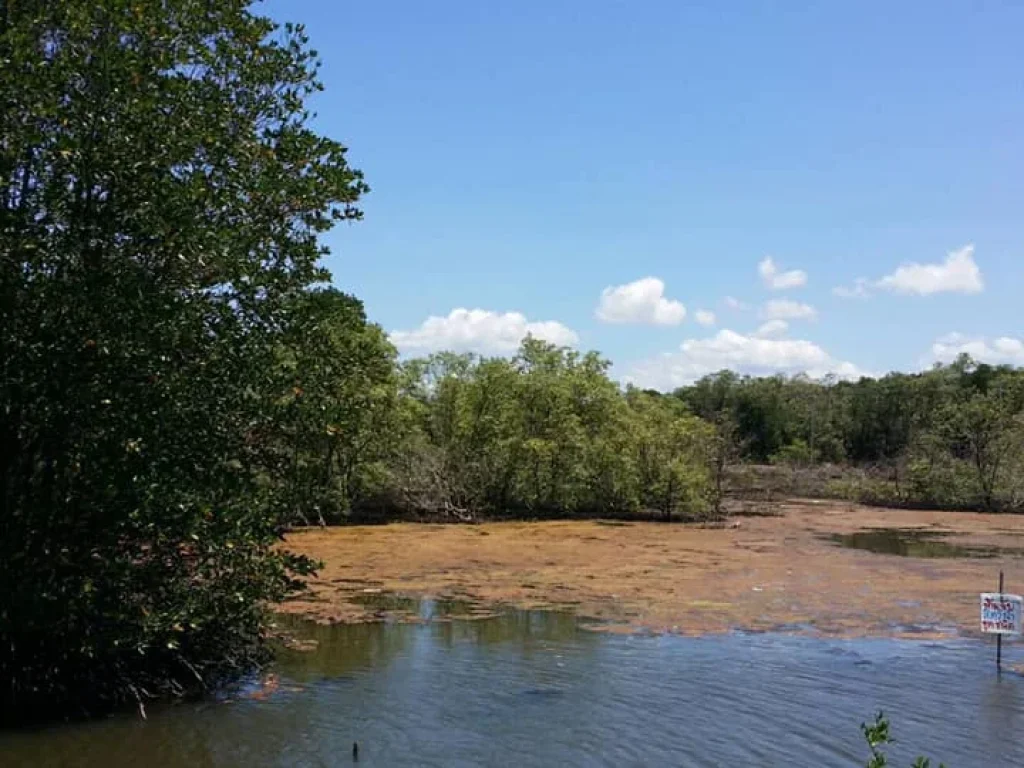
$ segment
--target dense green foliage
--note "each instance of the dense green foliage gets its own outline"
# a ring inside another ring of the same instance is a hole
[[[864,378],[856,382],[816,381],[801,377],[748,378],[725,371],[676,391],[675,396],[706,419],[733,424],[740,456],[745,460],[801,466],[823,463],[844,463],[873,469],[865,481],[848,486],[836,482],[832,490],[839,495],[854,495],[869,501],[997,510],[1024,509],[1024,371],[1007,366],[995,367],[963,359],[919,374],[891,374],[879,379]]]
[[[248,0],[0,0],[0,427],[0,713],[59,712],[72,705],[101,707],[187,689],[258,659],[264,603],[281,598],[310,564],[278,551],[280,513],[304,470],[294,462],[284,473],[283,450],[308,428],[308,413],[291,419],[294,363],[304,360],[305,308],[323,300],[361,340],[375,350],[351,352],[371,366],[382,342],[365,324],[358,306],[332,294],[307,295],[309,287],[324,280],[317,237],[335,221],[359,216],[353,205],[365,187],[346,163],[344,147],[307,129],[303,100],[317,88],[315,59],[300,28],[280,30],[248,10]],[[333,338],[318,339],[333,354]]]
[[[710,459],[712,429],[676,401],[631,390],[625,393],[607,375],[608,364],[595,353],[582,354],[527,338],[513,360],[446,354],[404,363],[401,374],[399,449],[394,455],[376,501],[382,508],[430,516],[467,518],[480,514],[543,516],[631,514],[646,510],[666,519],[706,515],[714,506]]]
[[[311,355],[289,363],[298,383],[280,402],[293,413],[286,442],[276,445],[289,476],[289,506],[294,520],[301,523],[396,517],[465,521],[481,517],[650,516],[663,519],[703,517],[716,511],[714,430],[676,400],[634,390],[624,392],[607,375],[608,364],[595,353],[582,354],[527,338],[513,359],[444,353],[394,366],[390,349],[377,328],[358,322],[354,330],[345,327],[344,314],[323,315],[306,329],[321,341],[302,348]],[[341,309],[346,300],[335,293]]]
[[[279,344],[275,364],[284,376],[285,388],[274,404],[273,424],[283,425],[263,443],[282,489],[279,497],[281,517],[305,524],[335,521],[349,516],[355,506],[378,492],[386,472],[385,460],[394,455],[396,442],[400,440],[397,379],[395,352],[378,326],[367,324],[360,301],[330,288],[302,294],[290,308],[289,331]]]

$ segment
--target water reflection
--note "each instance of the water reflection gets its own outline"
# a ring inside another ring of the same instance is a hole
[[[453,617],[470,618],[493,615],[493,610],[466,599],[449,597],[431,598],[419,598],[385,591],[375,590],[354,594],[348,598],[350,602],[360,605],[381,616],[402,618],[411,617],[427,620]]]
[[[413,625],[397,624],[382,632],[376,624],[358,624],[347,627],[345,632],[338,632],[336,627],[308,622],[289,616],[280,616],[277,622],[279,628],[294,635],[305,642],[300,645],[308,651],[286,646],[277,649],[277,669],[279,674],[301,683],[324,679],[341,678],[360,670],[385,667],[412,644],[416,629]]]
[[[863,550],[876,553],[908,557],[925,558],[991,558],[1000,556],[1024,554],[1024,550],[1016,548],[1002,548],[990,546],[975,546],[952,543],[944,539],[952,534],[948,532],[911,529],[879,528],[844,534],[833,534],[826,537],[831,541],[841,547]]]
[[[342,627],[317,626],[282,618],[282,624],[301,634],[313,651],[283,650],[274,672],[277,681],[266,696],[252,698],[245,687],[225,699],[163,708],[144,722],[132,717],[29,733],[0,733],[0,766],[239,766],[350,766],[352,742],[360,742],[360,766],[549,766],[719,765],[856,766],[865,762],[858,725],[880,708],[891,716],[898,741],[893,764],[908,764],[918,748],[957,766],[1024,765],[1024,747],[1012,737],[1024,726],[1023,678],[1008,671],[997,678],[989,645],[982,642],[841,641],[762,634],[702,638],[613,636],[583,631],[570,613],[513,611],[491,619],[404,624],[386,621]],[[1024,661],[1020,644],[1006,647],[1007,665]]]
[[[361,670],[385,668],[395,658],[413,659],[436,653],[455,649],[461,644],[469,643],[475,646],[512,645],[526,659],[538,649],[547,649],[554,643],[572,642],[581,649],[600,641],[591,633],[580,632],[580,621],[572,614],[561,611],[535,611],[507,610],[484,619],[468,621],[436,621],[424,626],[405,623],[366,623],[343,626],[318,624],[289,616],[280,616],[277,621],[278,627],[304,641],[293,647],[286,645],[278,649],[276,668],[280,676],[304,683],[324,679],[341,678]],[[431,608],[422,606],[421,601],[405,597],[421,612],[429,613]]]

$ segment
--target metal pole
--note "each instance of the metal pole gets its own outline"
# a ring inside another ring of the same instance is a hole
[[[1001,661],[1002,639],[1002,633],[997,634],[997,672],[1001,672]],[[999,599],[1002,603],[1002,594],[1004,586],[1004,574],[1002,570],[999,571]]]

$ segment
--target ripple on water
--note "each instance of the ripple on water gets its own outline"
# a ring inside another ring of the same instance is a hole
[[[1024,746],[1011,736],[1024,728],[1024,680],[1014,673],[996,677],[988,644],[969,640],[934,642],[835,639],[740,633],[710,637],[628,637],[581,631],[578,620],[566,613],[518,611],[476,622],[382,623],[327,627],[286,619],[282,622],[303,635],[313,650],[283,650],[274,671],[279,683],[266,697],[181,705],[153,711],[146,723],[130,717],[29,733],[0,733],[2,765],[120,766],[331,766],[350,763],[352,741],[360,742],[360,766],[460,766],[785,765],[789,766],[862,765],[865,758],[858,725],[882,708],[891,717],[898,741],[892,763],[908,765],[915,751],[925,751],[955,766],[1024,765]],[[1006,644],[1007,666],[1024,663],[1021,645]]]

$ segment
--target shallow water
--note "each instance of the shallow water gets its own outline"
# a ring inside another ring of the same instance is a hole
[[[947,532],[912,529],[879,528],[844,534],[832,534],[826,538],[841,547],[868,551],[876,553],[919,558],[992,558],[1000,556],[1019,556],[1024,553],[1020,548],[1003,548],[991,546],[975,546],[952,543],[944,539],[951,534]]]
[[[0,766],[137,766],[177,768],[188,766],[351,766],[352,741],[360,742],[360,766],[722,766],[863,766],[866,754],[858,726],[880,708],[890,716],[899,745],[891,751],[895,765],[908,765],[912,754],[922,750],[954,767],[1024,765],[1024,679],[1011,672],[996,676],[991,645],[978,641],[837,640],[762,634],[697,638],[609,635],[583,630],[572,616],[563,613],[515,612],[488,619],[325,627],[303,625],[303,636],[317,640],[316,651],[283,651],[273,686],[244,688],[217,700],[152,709],[146,722],[130,716],[27,733],[0,732]],[[1003,657],[1010,664],[1024,662],[1024,646],[1008,644]]]

